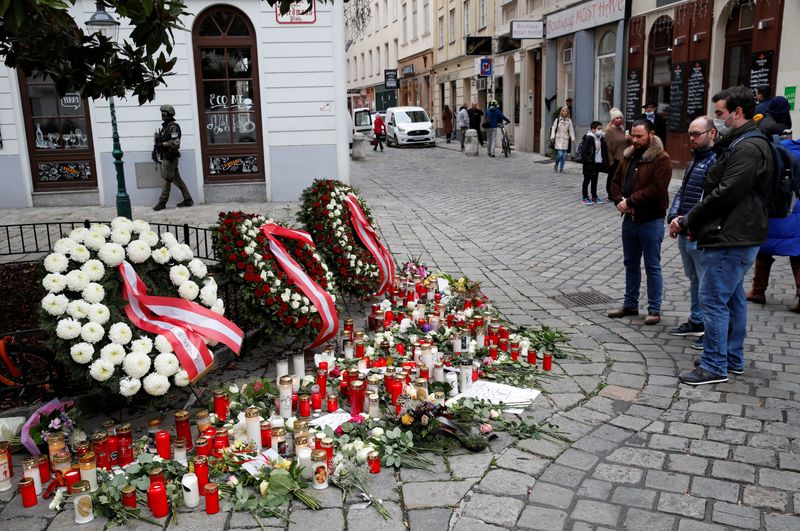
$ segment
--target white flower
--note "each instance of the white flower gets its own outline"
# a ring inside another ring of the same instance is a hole
[[[90,374],[97,382],[103,382],[109,379],[114,373],[114,365],[101,358],[94,361],[90,367]]]
[[[55,492],[53,499],[48,506],[50,510],[60,511],[64,502],[64,495],[68,489],[65,487],[58,487]]]
[[[130,328],[126,323],[119,322],[112,325],[109,330],[109,338],[114,344],[124,345],[130,342],[132,338],[132,332]]]
[[[104,337],[105,333],[103,326],[93,322],[88,323],[84,324],[81,330],[81,338],[85,341],[91,343],[95,343],[100,340]]]
[[[163,246],[159,248],[152,251],[151,256],[155,262],[161,265],[166,264],[171,259],[171,255],[167,247]]]
[[[130,397],[136,394],[140,390],[141,386],[141,381],[137,378],[122,378],[120,381],[120,394],[125,397]]]
[[[110,225],[113,230],[119,230],[121,229],[130,232],[134,230],[134,226],[135,222],[133,222],[127,218],[122,216],[118,216],[111,221]]]
[[[50,316],[58,316],[63,314],[67,309],[70,300],[66,297],[67,296],[50,293],[44,297],[41,302],[41,306]]]
[[[93,282],[98,281],[102,279],[105,273],[105,268],[100,260],[94,259],[90,259],[83,264],[80,269],[87,274],[88,279]]]
[[[142,220],[138,219],[132,222],[132,231],[138,233],[145,232],[151,230],[150,224]]]
[[[301,304],[297,301],[292,301],[290,304],[291,308],[294,309],[298,309],[300,305]]]
[[[289,290],[286,290],[285,292],[281,294],[281,298],[283,302],[289,302],[290,298],[290,295]]]
[[[178,292],[181,298],[188,300],[193,300],[197,297],[199,293],[199,289],[198,285],[194,282],[189,280],[180,285],[178,289]]]
[[[92,224],[90,227],[90,233],[93,232],[100,235],[104,238],[108,238],[111,233],[111,229],[108,225],[104,224]]]
[[[187,371],[181,369],[174,375],[173,380],[174,384],[179,387],[184,387],[188,385],[190,381]]]
[[[399,331],[401,334],[404,333],[411,327],[412,323],[410,319],[408,318],[403,318],[399,326]]]
[[[83,243],[85,237],[89,234],[89,230],[84,227],[78,227],[80,228],[73,229],[68,236],[69,238],[78,243]]]
[[[91,308],[91,305],[85,301],[81,299],[69,302],[66,310],[69,315],[74,318],[78,320],[84,319],[88,317],[89,312]]]
[[[175,236],[170,232],[165,232],[161,234],[161,239],[167,246],[176,245],[177,245],[177,240]]]
[[[81,342],[71,346],[70,351],[71,358],[78,364],[86,364],[92,361],[95,350],[91,344],[83,342]]]
[[[131,240],[132,235],[131,232],[124,228],[120,228],[112,231],[110,239],[113,243],[119,244],[123,246],[128,245]]]
[[[217,299],[217,300],[214,304],[210,309],[214,312],[220,314],[218,315],[223,315],[225,310],[224,303],[225,302],[221,299]]]
[[[95,231],[91,231],[85,236],[83,244],[89,249],[93,251],[98,251],[107,243],[105,237],[101,234]]]
[[[59,321],[56,327],[56,333],[59,338],[65,340],[69,340],[77,338],[81,333],[81,326],[80,321],[70,318],[66,318]]]
[[[132,342],[131,347],[132,352],[148,354],[152,351],[153,346],[153,342],[149,337],[145,336],[141,336],[136,340]]]
[[[384,429],[380,427],[376,427],[371,430],[371,437],[375,438],[379,438],[380,436],[384,434]]]
[[[186,266],[182,265],[177,265],[170,268],[169,276],[171,281],[176,287],[180,287],[184,283],[188,281],[190,277],[190,271]]]
[[[128,245],[127,250],[127,256],[132,262],[137,264],[145,262],[150,258],[151,252],[151,248],[144,240],[135,240]]]
[[[217,284],[213,278],[207,278],[204,283],[204,287],[200,291],[200,295],[202,303],[206,306],[211,307],[216,302],[217,296]]]
[[[68,258],[64,254],[58,253],[50,253],[44,260],[44,266],[46,270],[50,273],[60,273],[64,271],[68,268],[69,262]]]
[[[82,292],[82,296],[85,301],[92,304],[101,302],[104,298],[105,294],[104,288],[99,283],[90,282],[84,289]]]
[[[173,376],[180,368],[177,357],[171,353],[162,353],[155,357],[154,366],[158,374],[164,376]]]
[[[66,288],[67,284],[65,276],[59,273],[49,273],[43,278],[42,283],[45,290],[52,293],[58,293],[62,291]]]
[[[298,293],[294,293],[291,295],[291,299],[294,301],[300,301],[301,297]]]
[[[207,268],[205,264],[200,260],[195,258],[188,263],[188,267],[191,272],[195,277],[202,278],[207,275]]]
[[[133,378],[140,378],[147,374],[151,366],[151,360],[148,355],[140,352],[133,352],[124,357],[123,363],[124,372]]]
[[[154,344],[156,349],[161,353],[168,353],[173,351],[173,347],[167,338],[163,335],[160,334],[156,336]]]
[[[83,263],[90,259],[91,254],[88,249],[84,245],[76,244],[71,250],[69,254],[71,259],[72,260],[79,263]]]
[[[151,373],[144,378],[143,383],[144,388],[147,393],[153,396],[161,396],[167,393],[170,386],[168,378],[156,373]]]
[[[82,292],[86,288],[89,283],[89,279],[87,274],[80,270],[75,269],[68,272],[65,276],[67,282],[67,286],[69,290],[77,292]]]
[[[61,238],[54,243],[53,249],[55,253],[59,253],[65,255],[69,254],[69,253],[78,243],[69,238]]]
[[[125,258],[125,250],[121,245],[110,242],[105,244],[99,249],[98,254],[99,258],[108,266],[115,267],[122,263]]]
[[[143,232],[139,234],[139,240],[145,242],[148,246],[152,247],[158,244],[159,240],[158,234],[152,230],[148,230]]]
[[[110,313],[107,307],[100,303],[91,304],[87,314],[88,319],[93,322],[103,325],[108,321],[110,317]]]
[[[100,352],[101,358],[113,365],[121,365],[126,356],[125,349],[120,345],[112,343],[109,343],[102,348]]]

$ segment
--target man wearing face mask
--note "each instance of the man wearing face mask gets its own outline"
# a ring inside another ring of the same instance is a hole
[[[657,103],[653,101],[645,104],[644,106],[645,112],[638,117],[638,119],[647,119],[653,124],[656,136],[661,140],[663,145],[666,145],[666,139],[667,125],[665,120],[657,112]]]
[[[767,138],[740,138],[747,133],[758,129],[753,119],[755,100],[750,88],[737,85],[713,96],[715,124],[722,137],[714,146],[718,156],[716,164],[710,168],[704,183],[702,200],[686,215],[684,225],[703,253],[703,273],[700,280],[699,297],[704,320],[703,353],[694,370],[680,375],[681,382],[694,386],[728,381],[728,374],[743,374],[745,364],[743,348],[747,323],[747,308],[743,284],[744,275],[754,263],[758,249],[767,236],[768,218],[765,200],[769,193],[774,170],[774,163]]]

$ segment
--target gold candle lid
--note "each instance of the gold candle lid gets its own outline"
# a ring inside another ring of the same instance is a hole
[[[307,446],[309,443],[309,439],[307,435],[297,435],[295,438],[295,446]]]
[[[350,385],[351,389],[358,390],[359,390],[364,387],[364,382],[360,380],[354,380],[356,381],[351,381],[349,385]]]
[[[116,429],[116,433],[119,435],[124,433],[126,434],[131,432],[132,430],[130,423],[124,423],[119,425]]]
[[[124,494],[128,494],[135,493],[136,488],[132,485],[127,485],[121,489],[121,493]]]
[[[195,417],[196,420],[203,420],[208,418],[209,414],[208,410],[203,409],[196,412]]]
[[[48,436],[47,440],[47,444],[52,444],[60,442],[64,442],[64,438],[63,434],[59,433],[53,433]]]
[[[148,428],[160,427],[162,422],[161,423],[161,419],[155,418],[157,419],[153,419],[149,420],[147,424]]]
[[[96,458],[96,456],[94,452],[87,452],[87,453],[80,457],[79,460],[80,463],[87,463],[94,462]]]
[[[260,414],[259,409],[255,406],[249,406],[245,411],[245,417],[248,418],[256,418],[260,416]]]
[[[34,457],[34,459],[37,464],[37,465],[48,462],[49,457],[43,454],[38,456]]]
[[[65,454],[61,455],[57,455],[53,457],[53,461],[54,465],[60,464],[71,463],[72,459],[70,455],[68,454]]]
[[[201,455],[196,455],[193,460],[195,465],[202,464],[204,464],[208,462],[207,456]]]
[[[316,449],[311,452],[311,457],[313,461],[318,461],[327,460],[327,452],[324,450],[320,449]]]
[[[295,419],[293,431],[306,430],[308,429],[308,421],[303,419],[297,419],[296,421]]]
[[[179,410],[174,413],[174,418],[176,422],[179,421],[184,421],[189,419],[189,412],[185,410]]]
[[[279,381],[279,385],[291,385],[293,382],[292,376],[288,375],[284,375],[280,377]]]
[[[89,492],[91,487],[89,481],[85,480],[81,480],[76,482],[72,485],[72,490],[73,494],[76,494],[85,492]]]
[[[213,391],[213,397],[218,398],[224,397],[225,395],[224,391],[219,389]]]
[[[219,487],[220,486],[216,483],[207,483],[204,487],[204,492],[207,494],[213,494],[217,492]]]
[[[281,427],[273,427],[271,431],[273,436],[285,436],[286,432],[285,428]]]

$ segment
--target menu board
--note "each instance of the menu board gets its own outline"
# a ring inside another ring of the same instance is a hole
[[[683,132],[685,128],[684,123],[684,105],[685,93],[684,72],[686,68],[686,63],[673,64],[670,68],[670,91],[669,102],[670,106],[669,127],[669,131],[674,132]]]
[[[771,81],[773,64],[773,50],[767,51],[752,52],[751,64],[750,85],[753,90],[762,85],[770,85]]]
[[[691,64],[687,86],[686,105],[686,113],[688,122],[695,119],[695,118],[704,114],[706,92],[705,91],[705,80],[707,68],[707,60],[700,60]]]
[[[629,69],[626,84],[625,111],[625,119],[628,128],[641,113],[641,69]]]

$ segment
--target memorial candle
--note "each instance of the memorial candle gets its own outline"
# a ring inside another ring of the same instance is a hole
[[[186,466],[187,464],[187,441],[182,437],[176,437],[174,441],[174,460]]]
[[[189,412],[185,410],[179,410],[174,413],[176,437],[182,437],[186,442],[186,450],[192,450],[192,433]],[[225,417],[220,417],[219,412],[227,413],[227,405],[223,408],[217,408],[217,396],[215,391],[214,399],[215,407],[215,412],[221,421],[225,421]]]
[[[170,433],[166,430],[161,430],[156,434],[155,441],[158,456],[168,461],[171,457],[171,438]]]
[[[276,381],[280,384],[280,378],[283,376],[289,375],[289,365],[287,353],[283,352],[285,353],[280,353],[276,361]]]
[[[321,393],[317,391],[318,392],[312,392],[311,397],[311,409],[316,412],[321,411],[322,407],[322,397]]]
[[[254,447],[257,452],[261,450],[261,428],[260,423],[261,421],[259,409],[255,406],[249,406],[245,412],[245,420],[247,437],[247,441],[250,446]],[[284,396],[284,389],[281,387],[281,413],[283,416]],[[290,390],[291,380],[289,377],[289,392]],[[284,385],[283,381],[286,376],[282,377],[282,385]]]
[[[272,448],[271,429],[271,423],[267,420],[262,420],[260,423],[261,448]]]
[[[92,500],[91,496],[89,492],[91,487],[86,481],[78,481],[73,487],[73,498],[74,520],[76,524],[83,524],[91,522],[94,518]]]
[[[206,410],[199,410],[195,415],[195,421],[198,428],[198,433],[202,436],[204,433],[211,425],[209,418],[209,412]]]
[[[292,416],[292,378],[288,375],[282,375],[279,380],[279,413],[281,417],[287,418]]]
[[[327,387],[327,368],[321,368],[317,371],[316,382],[319,388],[320,395],[325,395]]]
[[[203,489],[208,482],[209,476],[208,457],[199,455],[194,457],[193,464],[194,462],[194,472],[197,478],[199,493],[203,494]]]
[[[81,480],[80,471],[75,469],[71,469],[63,474],[65,485],[67,488],[67,493],[70,494],[72,493],[72,488],[74,484]]]
[[[87,481],[92,492],[96,491],[98,487],[96,460],[96,456],[94,452],[89,452],[80,458],[79,465],[81,480]]]
[[[211,515],[216,514],[220,511],[219,498],[219,486],[215,483],[209,483],[204,486],[206,514]]]
[[[181,482],[183,490],[184,505],[188,508],[194,508],[198,506],[200,501],[200,495],[197,476],[192,471],[183,476]]]
[[[11,448],[9,441],[0,442],[0,491],[4,491],[8,490],[12,487],[13,467]]]
[[[223,422],[227,421],[229,404],[228,399],[223,390],[215,390],[213,393],[213,399],[214,411],[218,418]]]
[[[300,381],[304,378],[306,374],[305,369],[305,354],[303,349],[298,349],[295,353],[293,357],[293,373]]]
[[[149,508],[154,518],[159,518],[166,517],[168,513],[168,506],[166,488],[164,484],[160,482],[156,482],[150,484],[147,495]]]
[[[35,459],[31,458],[22,461],[23,473],[23,477],[29,478],[33,481],[35,493],[38,497],[42,492],[42,487],[40,475]]]
[[[124,506],[133,509],[137,509],[137,503],[136,488],[132,485],[127,485],[121,489],[122,502]]]
[[[547,371],[551,371],[552,369],[552,362],[553,358],[552,354],[548,353],[544,353],[546,354],[543,354],[543,361],[542,366],[543,370]]]
[[[35,489],[34,479],[31,477],[23,477],[19,483],[19,490],[22,503],[24,508],[28,508],[37,505],[38,499]]]
[[[161,420],[157,418],[149,420],[147,424],[148,446],[148,452],[154,454],[158,453],[155,444],[155,437],[158,432],[161,431]],[[97,450],[95,447],[95,453]]]
[[[50,471],[50,465],[49,460],[47,455],[40,455],[34,458],[38,467],[41,481],[44,484],[50,481],[51,476]]]

